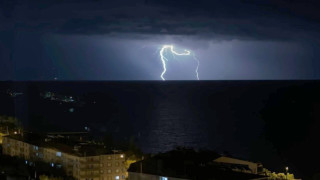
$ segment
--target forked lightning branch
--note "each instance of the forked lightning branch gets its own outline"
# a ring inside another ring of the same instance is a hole
[[[190,56],[191,54],[192,53],[188,50],[184,50],[184,52],[180,53],[176,52],[173,45],[163,45],[160,51],[160,57],[162,62],[163,70],[160,76],[162,80],[165,80],[164,76],[167,70],[167,64],[168,58],[164,55],[167,51],[171,51],[169,52],[172,53],[173,56]],[[200,64],[199,60],[196,57],[194,53],[193,52],[193,57],[196,62],[197,62],[197,66],[195,72],[197,80],[199,80],[198,69]]]

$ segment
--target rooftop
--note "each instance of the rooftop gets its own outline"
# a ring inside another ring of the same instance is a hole
[[[40,147],[48,148],[57,150],[65,153],[70,154],[81,157],[88,156],[95,156],[107,154],[116,154],[112,151],[110,151],[106,149],[102,143],[98,143],[93,141],[84,141],[72,139],[67,138],[69,137],[59,136],[55,136],[59,138],[52,138],[51,133],[49,136],[46,134],[26,133],[25,132],[23,136],[19,134],[6,136],[7,137],[33,145]],[[84,133],[79,133],[80,136]],[[78,133],[72,133],[73,135]]]
[[[234,167],[227,164],[213,162],[213,160],[220,156],[216,153],[209,151],[204,151],[198,152],[191,150],[176,150],[165,153],[159,154],[150,158],[131,164],[128,170],[130,172],[142,173],[155,175],[162,176],[179,178],[190,179],[201,179],[206,180],[213,179],[218,180],[233,179],[242,180],[258,178],[263,178],[264,176],[253,174],[232,171]],[[238,167],[237,168],[246,170],[248,167],[241,165],[233,165]]]

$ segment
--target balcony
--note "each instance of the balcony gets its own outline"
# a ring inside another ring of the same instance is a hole
[[[100,170],[100,166],[91,166],[93,167],[87,166],[81,166],[78,168],[82,171],[85,171],[88,170],[86,171],[93,170],[99,171]]]
[[[100,174],[95,174],[97,173],[93,174],[81,175],[80,174],[80,178],[95,178],[100,177]]]
[[[100,160],[90,160],[86,161],[81,161],[81,163],[86,164],[100,164]]]

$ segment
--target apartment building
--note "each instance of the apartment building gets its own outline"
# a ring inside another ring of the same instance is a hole
[[[126,178],[125,159],[125,155],[121,153],[106,153],[102,151],[99,148],[92,145],[79,145],[72,147],[69,145],[40,141],[35,142],[20,135],[3,136],[3,154],[20,157],[25,159],[27,164],[36,161],[43,161],[49,163],[53,167],[62,168],[66,171],[67,175],[72,176],[79,180],[122,180]]]

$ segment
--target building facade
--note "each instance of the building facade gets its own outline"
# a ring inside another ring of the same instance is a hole
[[[63,152],[58,148],[51,147],[39,146],[25,142],[21,140],[16,139],[9,136],[3,136],[3,154],[11,156],[16,156],[25,159],[27,164],[33,161],[43,161],[49,163],[53,167],[62,168],[66,171],[67,175],[72,176],[79,180],[123,180],[126,178],[125,159],[124,154],[118,153],[111,154],[91,155],[82,155],[70,153]]]

